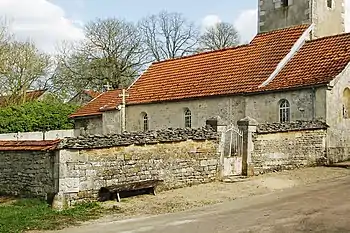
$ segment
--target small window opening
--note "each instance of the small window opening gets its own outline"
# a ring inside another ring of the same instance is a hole
[[[343,93],[343,118],[347,119],[350,118],[350,90],[349,88],[345,88],[344,92]]]
[[[286,100],[282,100],[280,103],[279,107],[280,117],[280,122],[282,123],[289,122],[290,120],[290,105],[288,101]]]
[[[327,7],[329,8],[333,8],[333,0],[327,0]]]
[[[148,131],[149,129],[149,122],[148,115],[145,113],[142,114],[142,120],[141,118],[142,122],[142,130],[144,131]]]
[[[185,127],[187,128],[191,128],[192,124],[191,123],[192,120],[191,117],[192,119],[191,115],[191,111],[188,109],[186,109],[184,114],[185,122]]]
[[[282,0],[282,6],[286,7],[289,6],[289,0]]]

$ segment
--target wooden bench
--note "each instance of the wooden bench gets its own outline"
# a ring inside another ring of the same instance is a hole
[[[156,195],[156,188],[159,184],[163,182],[163,180],[147,180],[145,181],[135,182],[129,183],[112,185],[101,189],[99,193],[99,201],[103,201],[116,199],[119,203],[120,201],[120,193],[122,192],[126,192],[143,190],[147,191],[148,194],[151,194]]]

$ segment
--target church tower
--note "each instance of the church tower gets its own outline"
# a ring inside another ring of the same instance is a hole
[[[258,0],[259,2],[258,32],[264,32],[296,25],[313,23],[315,27],[311,38],[316,38],[343,33],[345,30],[344,20],[345,8],[344,0]]]

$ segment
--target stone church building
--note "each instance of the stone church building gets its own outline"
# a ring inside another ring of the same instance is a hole
[[[196,128],[204,126],[209,123],[223,125],[234,124],[239,120],[248,116],[260,123],[275,122],[313,121],[318,120],[325,122],[329,127],[327,131],[329,153],[348,153],[350,146],[350,34],[344,33],[344,1],[338,0],[259,0],[259,32],[250,43],[232,48],[198,54],[181,58],[153,63],[127,90],[118,90],[108,91],[100,95],[71,115],[75,122],[76,135],[87,134],[109,134],[124,131],[141,131],[171,127],[175,128],[188,127]]]

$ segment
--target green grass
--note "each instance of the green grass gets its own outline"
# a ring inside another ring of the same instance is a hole
[[[79,222],[97,218],[102,215],[102,210],[97,203],[89,203],[78,205],[73,208],[62,211],[54,211],[49,205],[42,201],[35,199],[20,199],[9,204],[0,204],[0,233],[16,233],[31,230],[49,230],[60,229],[70,225],[76,224]]]

